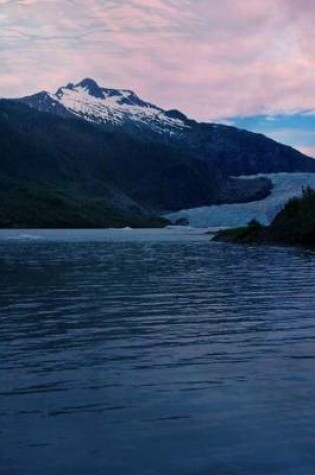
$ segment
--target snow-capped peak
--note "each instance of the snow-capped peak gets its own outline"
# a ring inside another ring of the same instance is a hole
[[[86,78],[76,85],[76,87],[80,87],[87,91],[89,94],[95,97],[99,97],[103,98],[103,95],[101,87],[92,79],[90,78]]]
[[[106,88],[102,87],[94,80],[90,78],[86,78],[75,84],[71,83],[58,89],[55,94],[50,94],[51,100],[59,103],[70,112],[87,120],[101,124],[107,124],[112,126],[123,125],[130,127],[145,128],[157,131],[162,128],[164,133],[166,129],[177,129],[187,127],[185,123],[185,116],[168,112],[154,105],[142,100],[132,90]]]
[[[99,86],[94,80],[89,78],[86,78],[77,84],[69,83],[65,86],[60,87],[54,95],[60,99],[63,97],[64,93],[65,94],[69,91],[78,91],[79,89],[83,90],[93,97],[100,98],[104,98],[104,95],[101,88]]]
[[[95,80],[89,78],[85,78],[76,84],[70,83],[68,85],[60,87],[55,94],[60,100],[63,95],[73,92],[87,94],[92,97],[100,99],[107,99],[114,98],[118,104],[123,105],[146,107],[152,107],[158,110],[163,110],[140,99],[132,90],[122,89],[117,89],[100,87]]]

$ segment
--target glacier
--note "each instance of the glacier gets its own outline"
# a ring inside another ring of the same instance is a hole
[[[310,187],[315,189],[315,173],[275,173],[271,174],[261,174],[253,176],[246,176],[246,179],[250,178],[267,177],[272,181],[273,187],[271,194],[265,199],[258,201],[246,203],[214,205],[182,210],[177,212],[168,213],[164,216],[174,223],[179,219],[185,218],[188,222],[190,226],[198,228],[226,228],[244,226],[253,219],[257,219],[262,224],[266,225],[270,224],[278,212],[282,209],[289,199],[295,196],[300,196],[306,187]]]

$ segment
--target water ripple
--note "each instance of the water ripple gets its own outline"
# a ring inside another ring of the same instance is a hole
[[[0,362],[0,465],[3,473],[56,475],[61,473],[127,475],[199,475],[211,474],[264,475],[313,474],[315,470],[313,450],[315,418],[315,385],[313,376],[315,348],[315,254],[298,249],[265,247],[255,248],[212,243],[203,236],[181,236],[162,238],[161,232],[123,236],[116,231],[113,235],[104,233],[93,241],[90,234],[83,233],[83,238],[43,233],[44,239],[0,240],[0,311],[1,333]]]

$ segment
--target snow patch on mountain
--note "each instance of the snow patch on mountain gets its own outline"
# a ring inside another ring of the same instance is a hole
[[[261,174],[245,178],[255,178],[263,176],[267,177],[273,182],[273,189],[271,195],[260,201],[253,202],[242,204],[235,204],[215,205],[183,210],[165,215],[170,221],[175,222],[179,219],[185,218],[192,227],[225,228],[243,226],[247,225],[252,219],[257,219],[263,224],[268,225],[281,210],[290,198],[302,195],[303,188],[310,187],[315,189],[315,173],[278,173],[276,174]]]
[[[106,123],[114,126],[126,124],[137,126],[141,128],[145,127],[157,131],[164,131],[168,128],[177,130],[186,128],[185,117],[165,111],[154,105],[140,99],[133,91],[121,89],[115,89],[101,88],[94,80],[86,78],[76,85],[71,83],[66,86],[59,88],[55,94],[49,94],[52,101],[58,103],[74,114],[89,121],[101,124]]]

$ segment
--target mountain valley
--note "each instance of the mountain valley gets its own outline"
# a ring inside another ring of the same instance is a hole
[[[54,95],[44,91],[24,98],[0,100],[0,145],[1,149],[0,180],[1,193],[0,226],[107,227],[164,225],[166,221],[158,217],[165,213],[203,206],[256,201],[267,197],[272,189],[272,182],[266,176],[246,179],[246,175],[269,173],[315,172],[315,161],[297,151],[258,134],[224,125],[200,123],[189,119],[177,110],[166,111],[141,99],[132,91],[100,87],[95,81],[87,78],[78,83],[60,87]]]

